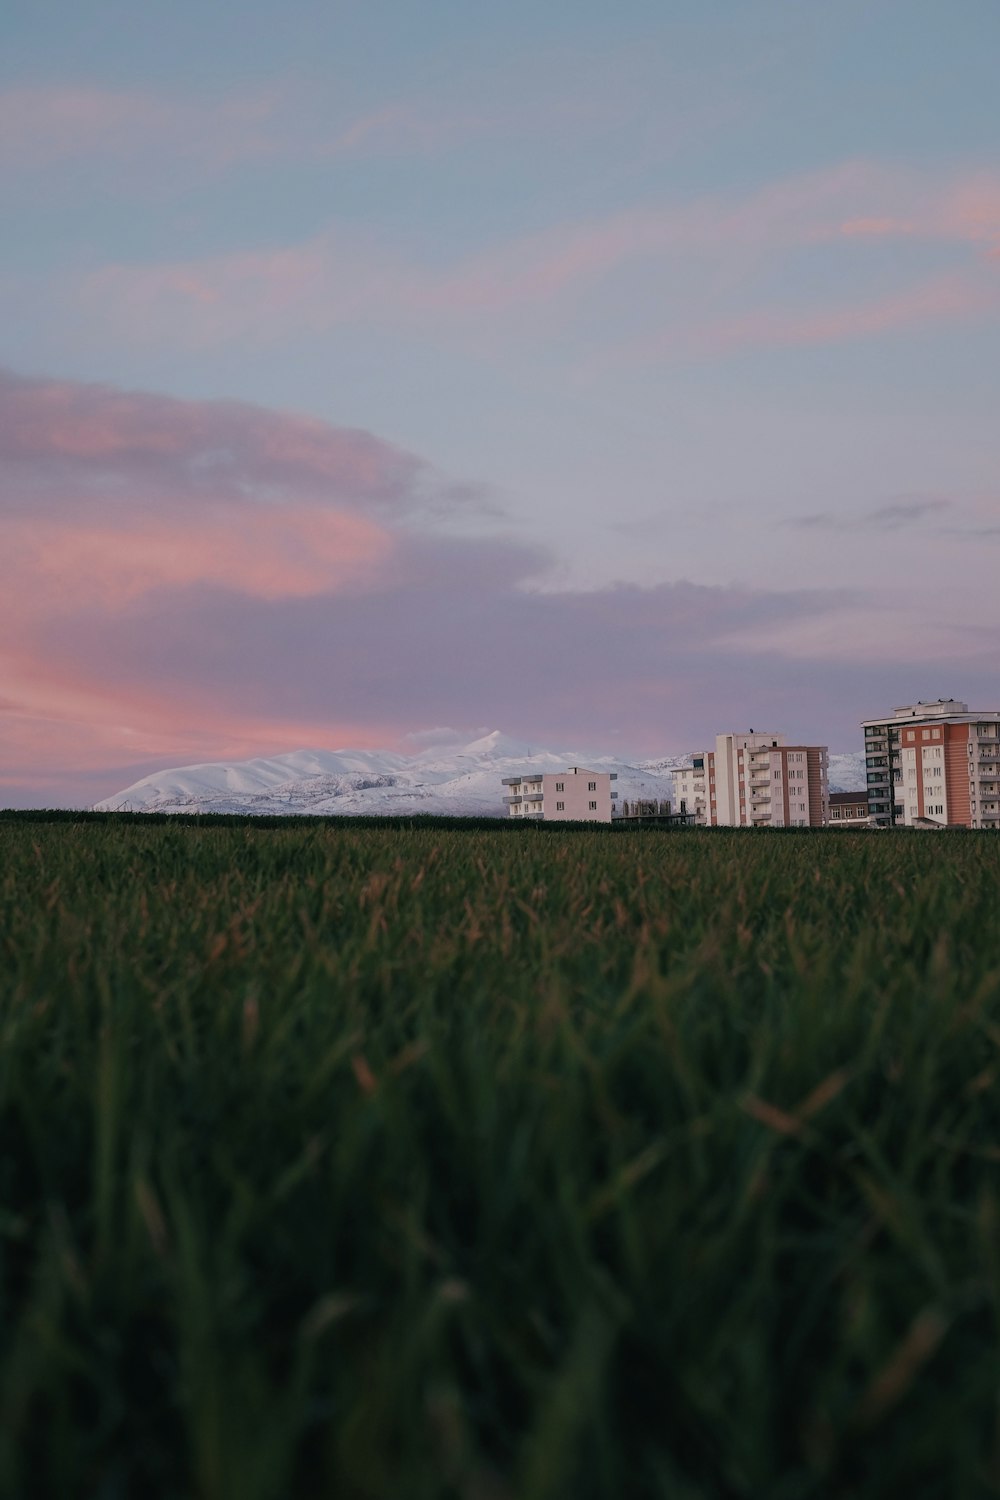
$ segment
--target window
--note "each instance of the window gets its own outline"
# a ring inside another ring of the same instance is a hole
[[[556,811],[565,811],[565,805],[564,801],[556,801]]]
[[[589,810],[593,811],[597,810],[597,801],[589,801],[588,806]]]
[[[588,782],[588,791],[597,791],[597,786],[596,782]]]
[[[556,792],[564,792],[565,788],[564,782],[557,781],[555,784],[555,788]]]

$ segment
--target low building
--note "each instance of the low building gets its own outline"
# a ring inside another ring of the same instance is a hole
[[[828,817],[828,752],[825,746],[786,745],[784,734],[749,731],[717,735],[714,749],[693,756],[690,765],[673,771],[675,805],[679,813],[693,814],[695,823],[710,826],[782,827],[823,826]]]
[[[870,816],[877,826],[1000,828],[1000,711],[970,711],[967,704],[951,698],[895,707],[891,715],[863,722],[865,742],[867,791]]]
[[[868,795],[864,789],[859,791],[833,792],[829,793],[829,823],[831,827],[867,826],[869,821]]]
[[[614,813],[614,821],[618,826],[639,827],[652,826],[676,828],[694,826],[695,818],[693,813],[681,812],[677,811],[669,799],[638,799],[631,801],[625,800]]]
[[[553,773],[528,772],[521,776],[503,778],[503,785],[509,789],[504,798],[510,816],[557,821],[594,821],[610,823],[617,795],[613,783],[617,781],[617,773],[597,772],[578,767],[570,767],[565,772]]]

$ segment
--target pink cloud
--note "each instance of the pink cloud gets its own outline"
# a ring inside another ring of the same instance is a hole
[[[9,465],[8,504],[15,495],[18,474],[56,476],[68,465],[79,487],[101,482],[106,495],[113,496],[130,484],[146,494],[155,483],[167,490],[174,504],[200,502],[205,495],[245,498],[254,495],[311,502],[321,496],[357,505],[391,507],[433,483],[433,470],[418,458],[361,430],[340,428],[307,416],[269,411],[242,402],[194,402],[67,381],[27,380],[0,372],[0,462]]]
[[[889,217],[869,217],[849,220],[841,224],[840,233],[846,237],[886,238],[914,234],[914,228],[912,224]]]
[[[471,120],[449,120],[432,111],[393,101],[353,118],[339,118],[328,96],[303,105],[303,89],[283,82],[206,98],[153,90],[107,88],[90,84],[38,83],[0,89],[0,170],[32,173],[70,163],[119,173],[125,163],[134,164],[140,173],[129,185],[157,188],[157,177],[149,172],[152,163],[184,167],[190,173],[216,172],[247,161],[295,159],[305,161],[428,151],[473,127]]]
[[[629,210],[596,222],[557,226],[438,267],[403,261],[395,250],[332,228],[303,242],[263,252],[240,251],[189,261],[106,267],[88,277],[80,292],[86,306],[103,319],[114,318],[125,337],[162,340],[200,347],[241,338],[267,343],[302,331],[361,321],[426,328],[483,330],[484,321],[502,336],[512,315],[523,309],[536,327],[538,317],[573,316],[575,298],[584,289],[636,265],[660,266],[668,279],[678,263],[696,258],[731,281],[745,280],[751,267],[815,245],[903,238],[947,241],[958,248],[989,249],[1000,236],[1000,179],[987,176],[935,178],[865,162],[851,162],[773,183],[741,197],[715,198]]]
[[[0,807],[14,794],[32,788],[35,806],[64,801],[68,785],[87,789],[70,795],[72,800],[89,801],[167,762],[249,758],[263,750],[277,753],[330,742],[332,725],[329,716],[298,719],[228,707],[219,694],[202,691],[194,680],[185,688],[114,679],[104,664],[60,666],[49,647],[0,648],[0,675],[6,696],[0,701],[3,746],[0,756]],[[335,725],[346,744],[377,744],[384,727],[340,715]],[[115,770],[115,766],[129,766],[128,777]]]
[[[591,374],[621,366],[640,365],[675,359],[705,359],[753,348],[788,348],[820,346],[858,341],[900,331],[1000,314],[1000,286],[994,278],[978,274],[975,270],[922,280],[896,291],[868,299],[809,307],[765,306],[725,320],[685,321],[650,336],[620,344],[611,354],[591,360],[588,370]]]
[[[696,333],[692,348],[705,353],[750,346],[802,346],[845,342],[903,328],[962,319],[1000,307],[1000,288],[984,287],[957,276],[924,281],[899,292],[865,301],[809,310],[764,309]]]
[[[76,659],[72,639],[82,620],[117,620],[123,632],[137,607],[163,608],[169,618],[197,589],[258,601],[261,606],[383,586],[395,567],[396,542],[386,520],[433,499],[436,479],[430,466],[367,433],[333,427],[314,419],[225,402],[190,402],[63,381],[26,380],[0,372],[0,711],[4,726],[0,785],[43,776],[45,767],[69,760],[81,767],[176,750],[187,757],[201,744],[230,747],[225,754],[249,754],[263,742],[289,748],[320,737],[318,720],[227,708],[216,692],[199,686],[194,669],[167,687],[150,685],[145,672],[116,673],[106,651]],[[347,715],[344,729],[365,727]]]
[[[0,90],[0,167],[29,170],[86,158],[119,162],[165,153],[215,168],[274,151],[272,120],[279,100],[278,90],[266,89],[205,101],[140,90],[118,90],[86,85],[36,84]]]
[[[4,610],[23,620],[41,611],[46,615],[98,604],[106,610],[120,609],[153,590],[185,588],[202,582],[263,598],[302,597],[365,582],[390,558],[391,540],[383,528],[361,516],[298,506],[254,510],[229,504],[216,506],[193,527],[190,518],[128,518],[118,523],[76,524],[67,520],[0,520],[0,584],[5,594]]]

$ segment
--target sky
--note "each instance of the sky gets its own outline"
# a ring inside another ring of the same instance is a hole
[[[1000,708],[1000,113],[996,99],[998,0],[621,0],[477,5],[455,0],[295,0],[138,7],[130,0],[6,0],[0,32],[0,806],[86,805],[161,767],[309,748],[405,748],[431,729],[495,728],[533,743],[635,754],[685,753],[725,730],[762,726],[839,752],[861,748],[859,722],[901,703],[946,696]]]

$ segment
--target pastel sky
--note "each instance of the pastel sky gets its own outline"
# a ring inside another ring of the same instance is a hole
[[[551,747],[678,753],[750,723],[844,750],[860,747],[859,720],[911,699],[950,696],[1000,708],[1000,133],[998,0],[650,0],[472,3],[468,0],[249,0],[138,6],[131,0],[8,0],[0,35],[0,806],[86,804],[159,767],[310,747],[405,746],[429,728],[492,728]]]

